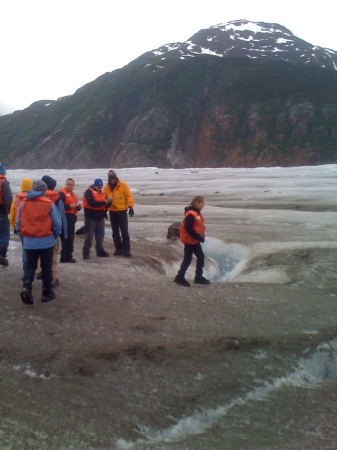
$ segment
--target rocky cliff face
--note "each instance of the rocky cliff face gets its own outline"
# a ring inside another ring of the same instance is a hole
[[[213,167],[230,166],[241,167],[337,163],[337,60],[335,52],[313,46],[292,35],[290,31],[276,24],[252,23],[245,21],[236,21],[201,31],[182,44],[169,44],[142,56],[122,69],[104,75],[78,90],[74,95],[54,101],[39,101],[26,109],[0,118],[0,158],[10,168],[72,168],[154,166],[179,168],[193,166]]]

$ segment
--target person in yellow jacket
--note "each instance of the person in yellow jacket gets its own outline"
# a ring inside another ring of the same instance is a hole
[[[105,196],[112,198],[112,205],[108,208],[112,231],[112,236],[115,248],[114,255],[117,256],[122,254],[127,257],[131,256],[130,238],[128,230],[128,213],[131,218],[134,214],[134,199],[130,189],[126,183],[118,178],[114,170],[110,170],[108,173],[108,182],[104,189]]]
[[[13,230],[15,234],[17,234],[16,229],[16,221],[20,207],[24,198],[26,198],[28,191],[32,189],[33,184],[33,180],[29,178],[24,178],[21,183],[21,192],[15,195],[12,202],[10,210],[10,225]],[[27,261],[26,251],[22,245],[22,261],[25,268]],[[23,246],[23,238],[20,234],[20,238]]]

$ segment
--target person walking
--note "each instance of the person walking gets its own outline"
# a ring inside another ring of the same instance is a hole
[[[71,178],[68,178],[66,181],[65,187],[59,191],[59,197],[63,202],[66,215],[67,223],[67,238],[61,238],[61,244],[62,246],[60,262],[63,263],[76,263],[76,259],[73,258],[74,245],[75,229],[75,224],[77,220],[77,214],[81,207],[79,203],[78,198],[73,190],[75,185],[75,181]]]
[[[8,266],[8,261],[6,257],[9,244],[10,234],[10,224],[8,216],[13,199],[13,198],[9,182],[7,181],[6,174],[6,170],[4,165],[0,162],[0,265]]]
[[[48,302],[56,298],[55,292],[52,289],[52,270],[53,254],[56,241],[61,232],[62,226],[62,222],[60,214],[57,208],[53,202],[45,196],[47,185],[41,180],[33,182],[33,189],[29,191],[23,200],[17,216],[16,229],[23,237],[23,245],[26,251],[27,261],[24,268],[23,283],[23,287],[20,293],[21,300],[28,305],[32,305],[34,302],[32,288],[39,257],[41,261],[43,287],[41,301]]]
[[[111,198],[109,198],[102,192],[103,182],[101,179],[95,179],[93,184],[86,190],[82,199],[83,200],[85,231],[85,237],[83,249],[83,259],[86,260],[90,259],[90,251],[94,237],[95,235],[96,247],[95,246],[97,257],[109,257],[109,253],[104,250],[103,245],[105,230],[105,226],[104,221],[107,208],[111,205]]]
[[[195,196],[189,206],[185,207],[185,215],[180,230],[180,239],[184,246],[184,258],[177,275],[173,281],[177,284],[186,287],[190,287],[190,283],[185,278],[185,274],[192,261],[193,254],[197,257],[196,270],[194,281],[195,284],[209,285],[210,281],[203,277],[204,255],[201,245],[205,240],[205,232],[204,217],[201,211],[204,206],[204,198],[201,196]]]
[[[134,199],[130,189],[126,183],[118,178],[114,170],[110,170],[108,173],[108,182],[105,187],[104,190],[105,195],[112,198],[112,202],[109,208],[109,213],[112,231],[112,236],[115,248],[114,255],[117,256],[122,254],[127,257],[131,257],[131,253],[130,238],[128,228],[128,213],[131,218],[134,214]]]
[[[18,234],[16,228],[16,221],[20,207],[24,198],[26,198],[28,191],[32,189],[33,181],[29,178],[24,178],[21,183],[21,192],[15,195],[12,202],[10,210],[10,225],[13,230],[15,234]],[[23,246],[23,239],[22,235],[19,235],[22,245],[22,261],[24,266],[27,261],[26,254],[25,250]]]

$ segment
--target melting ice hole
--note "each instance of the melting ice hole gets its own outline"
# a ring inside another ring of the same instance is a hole
[[[211,267],[207,267],[207,277],[214,281],[226,282],[231,280],[237,272],[237,267],[240,262],[246,259],[248,252],[248,248],[242,245],[236,244],[228,244],[216,238],[206,238],[206,239],[202,246],[205,255],[212,259],[214,263]]]
[[[315,352],[311,357],[300,359],[298,365],[294,371],[283,377],[277,378],[270,381],[266,381],[263,386],[255,388],[243,396],[235,398],[228,403],[213,409],[204,409],[180,420],[174,425],[166,429],[153,432],[148,427],[140,426],[139,428],[141,433],[144,437],[133,442],[122,439],[117,439],[116,443],[117,449],[132,449],[134,445],[155,442],[168,442],[182,438],[187,435],[200,434],[221,420],[227,413],[232,408],[239,405],[244,405],[249,401],[263,400],[271,393],[283,388],[291,387],[308,388],[320,383],[337,379],[337,337],[329,342],[321,344],[317,347]]]

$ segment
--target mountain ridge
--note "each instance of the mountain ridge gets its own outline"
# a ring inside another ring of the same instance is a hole
[[[110,166],[123,167],[156,165],[161,167],[224,166],[251,167],[257,165],[299,165],[337,162],[337,52],[308,44],[280,25],[238,20],[201,30],[184,43],[169,44],[145,53],[121,69],[106,73],[80,88],[72,95],[53,101],[36,101],[28,108],[0,118],[0,158],[11,168],[78,168]]]

